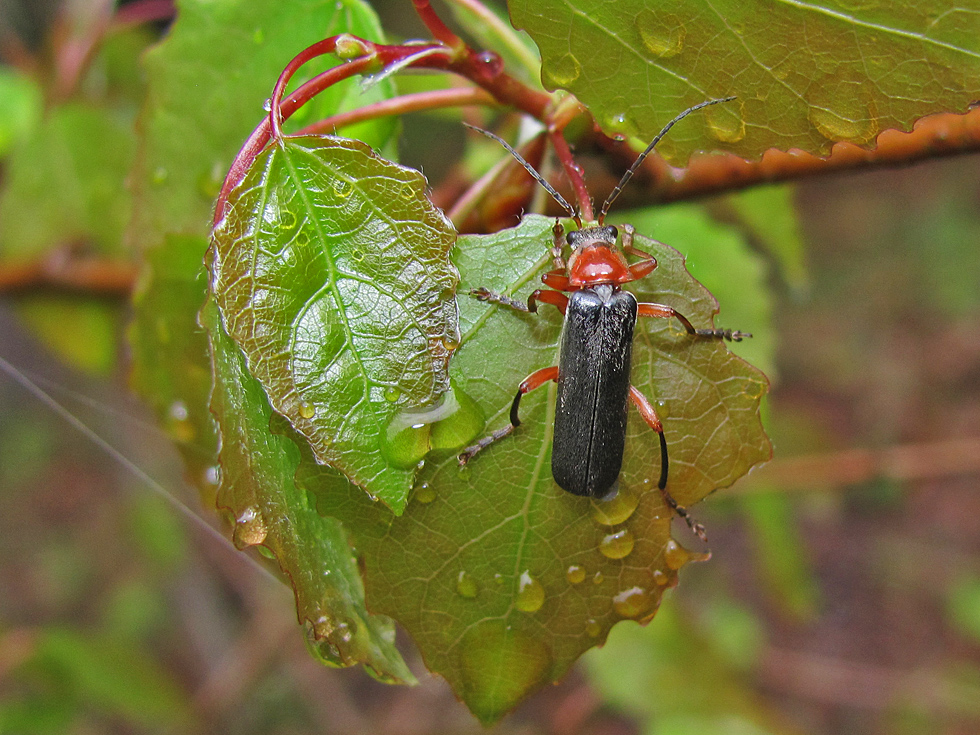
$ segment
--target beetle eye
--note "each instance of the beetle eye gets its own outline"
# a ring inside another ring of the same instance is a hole
[[[614,226],[607,226],[605,229],[608,234],[610,241],[614,243],[618,237],[618,229]]]
[[[574,230],[567,233],[566,240],[570,246],[574,247],[577,240],[579,240],[582,231]]]

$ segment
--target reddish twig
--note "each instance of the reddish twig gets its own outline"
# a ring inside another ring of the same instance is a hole
[[[575,161],[567,142],[560,129],[552,128],[549,132],[549,139],[562,166],[572,185],[579,207],[579,212],[583,221],[588,222],[594,221],[594,215],[591,197],[582,175],[582,169]]]
[[[483,89],[467,87],[432,91],[406,95],[378,102],[353,110],[336,114],[305,127],[297,133],[304,135],[331,133],[340,128],[369,120],[392,115],[400,115],[412,112],[450,107],[474,105],[493,106],[497,104],[496,100]]]
[[[431,6],[429,0],[413,0],[413,4],[417,14],[435,39],[453,49],[460,50],[465,47],[465,43],[447,27],[434,11]]]

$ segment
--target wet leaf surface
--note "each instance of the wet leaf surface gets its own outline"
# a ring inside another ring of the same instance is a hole
[[[251,372],[263,385],[273,405],[310,444],[319,462],[335,467],[398,512],[403,510],[418,462],[426,452],[390,446],[391,428],[400,411],[431,406],[448,388],[448,360],[459,339],[453,295],[458,276],[448,257],[456,234],[447,219],[425,198],[425,180],[419,173],[379,158],[365,144],[336,137],[291,138],[263,153],[240,186],[230,195],[227,215],[214,231],[211,288],[229,334],[243,349]]]
[[[330,665],[366,664],[379,677],[393,683],[410,683],[415,681],[394,645],[395,632],[392,622],[382,616],[370,616],[365,607],[362,581],[344,529],[337,520],[321,517],[309,503],[306,492],[297,488],[292,479],[300,457],[295,444],[288,437],[269,431],[273,413],[262,387],[247,371],[242,353],[222,329],[217,308],[210,301],[200,315],[210,337],[215,382],[211,406],[221,432],[221,481],[217,500],[219,508],[228,511],[233,519],[235,545],[241,549],[260,544],[271,551],[295,590],[298,618],[305,627],[316,656]]]
[[[870,145],[880,131],[891,128],[906,130],[921,116],[938,111],[965,111],[980,86],[980,36],[977,32],[980,5],[974,0],[953,8],[940,0],[911,4],[836,1],[820,4],[725,1],[708,4],[693,0],[666,5],[650,0],[632,3],[629,12],[602,0],[509,0],[514,25],[528,31],[543,53],[542,79],[547,89],[568,88],[591,109],[606,132],[650,140],[677,112],[707,99],[737,95],[735,102],[713,108],[675,128],[658,150],[672,162],[684,162],[693,151],[720,148],[754,159],[769,147],[797,148],[826,155],[837,140]]]
[[[647,620],[656,612],[663,591],[676,583],[677,571],[693,557],[670,537],[670,514],[656,486],[660,458],[656,437],[635,413],[631,411],[625,463],[617,499],[598,503],[565,493],[550,478],[550,442],[554,403],[553,387],[529,393],[521,407],[523,426],[459,469],[454,453],[430,454],[404,515],[398,518],[306,457],[299,470],[299,483],[317,495],[319,512],[344,521],[364,563],[369,608],[397,619],[410,631],[430,669],[441,674],[481,720],[492,723],[542,684],[559,679],[582,652],[604,640],[611,626],[622,619]],[[759,419],[759,401],[769,385],[763,376],[716,342],[690,340],[678,325],[647,318],[638,325],[632,380],[661,410],[671,451],[671,493],[688,505],[729,484],[771,453]],[[459,305],[463,342],[450,367],[457,392],[473,398],[489,417],[488,430],[504,425],[517,383],[533,370],[554,363],[561,321],[556,311],[539,315],[517,314],[464,297]],[[478,286],[527,296],[550,261],[547,255],[552,219],[530,216],[518,228],[487,236],[461,236],[454,255],[462,276],[461,291]],[[707,326],[716,308],[713,298],[684,272],[682,256],[670,248],[639,237],[638,246],[656,254],[661,267],[649,278],[636,284],[639,299],[663,301],[681,309],[697,326]]]

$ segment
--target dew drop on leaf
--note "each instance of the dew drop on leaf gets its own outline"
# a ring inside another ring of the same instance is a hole
[[[707,561],[710,557],[710,553],[691,552],[683,547],[675,539],[670,539],[667,543],[664,550],[664,557],[667,567],[675,571],[680,569],[689,562]]]
[[[601,632],[601,627],[599,623],[593,619],[586,620],[585,628],[586,632],[589,636],[594,638],[599,636]]]
[[[391,386],[385,388],[383,392],[383,396],[385,400],[393,403],[397,401],[401,396],[401,392],[398,388]]]
[[[236,518],[233,539],[235,546],[240,549],[263,543],[267,535],[267,527],[260,511],[257,507],[249,506]]]
[[[601,584],[604,580],[604,576],[601,571],[597,571],[592,579],[593,584],[597,585]]]
[[[456,591],[460,596],[468,599],[472,599],[476,597],[479,590],[476,582],[470,574],[464,570],[459,572],[456,582]]]
[[[288,230],[295,228],[297,221],[296,215],[290,210],[285,209],[281,212],[280,219],[280,225],[283,229]]]
[[[608,558],[613,559],[619,559],[624,558],[632,552],[634,545],[634,538],[629,529],[621,529],[621,530],[608,534],[599,542],[599,551]]]
[[[662,419],[668,418],[670,415],[670,406],[668,401],[662,399],[655,401],[655,406],[658,416]]]
[[[612,526],[622,523],[628,519],[637,508],[639,501],[639,493],[632,487],[624,483],[620,480],[618,490],[614,495],[599,499],[591,499],[590,515],[599,525]]]
[[[299,405],[298,410],[300,416],[306,419],[312,419],[316,413],[316,408],[314,404],[303,400]]]
[[[655,583],[659,586],[667,586],[670,580],[669,576],[666,573],[659,569],[656,569],[651,573]]]
[[[870,142],[879,133],[879,124],[876,116],[870,107],[866,92],[860,80],[843,78],[832,75],[827,75],[811,86],[806,98],[808,106],[808,119],[823,137],[832,142],[845,141],[861,145]]]
[[[683,49],[686,34],[686,30],[680,19],[675,16],[656,13],[648,8],[637,14],[634,23],[644,47],[651,53],[660,58],[668,58],[679,54]]]
[[[413,499],[422,504],[427,504],[433,502],[436,497],[436,490],[428,483],[421,483],[415,490],[412,497]]]
[[[654,600],[649,591],[641,586],[634,586],[618,593],[613,599],[613,608],[621,616],[627,618],[636,618],[653,608]]]
[[[537,580],[532,577],[528,571],[524,571],[519,578],[518,587],[518,591],[514,603],[515,607],[519,610],[529,613],[535,612],[541,608],[545,600],[545,592],[543,587]]]
[[[715,105],[705,110],[705,118],[708,131],[712,138],[723,143],[732,143],[740,141],[745,137],[746,131],[745,121],[742,112],[743,105],[739,100],[723,104]]]
[[[381,452],[387,463],[393,467],[404,469],[409,469],[416,466],[425,456],[429,449],[429,425],[421,422],[412,424],[396,423],[397,415],[388,428],[383,438]]]
[[[586,570],[582,567],[578,565],[570,565],[566,571],[566,579],[572,584],[578,584],[585,580],[586,574]]]
[[[484,412],[473,399],[453,383],[450,392],[444,394],[443,399],[447,408],[447,413],[432,425],[430,440],[431,449],[455,451],[471,444],[481,433],[485,424]]]
[[[578,79],[581,73],[581,65],[577,58],[571,53],[567,53],[550,62],[543,67],[543,73],[546,79],[547,86],[552,87],[563,87],[572,83]]]

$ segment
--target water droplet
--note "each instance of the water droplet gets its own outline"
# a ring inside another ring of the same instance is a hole
[[[601,627],[599,623],[593,619],[586,620],[585,628],[586,632],[589,636],[594,638],[599,636],[601,632]]]
[[[168,418],[167,427],[170,434],[173,439],[178,442],[190,442],[194,440],[196,433],[195,428],[189,417],[189,411],[186,404],[182,401],[174,401],[170,406],[168,410]]]
[[[864,144],[873,140],[880,130],[877,116],[872,110],[864,84],[861,80],[841,78],[832,75],[828,75],[812,86],[806,98],[809,120],[823,137],[832,142],[845,141],[857,144]]]
[[[653,606],[654,600],[649,591],[643,587],[635,586],[622,591],[613,597],[613,608],[620,615],[626,618],[635,618],[650,610]]]
[[[206,485],[216,487],[220,484],[221,476],[220,466],[216,465],[212,465],[205,469],[203,475],[203,480]]]
[[[480,622],[470,628],[461,640],[458,650],[462,683],[468,705],[488,720],[494,720],[517,704],[527,693],[546,682],[553,666],[551,651],[538,636],[523,632],[498,620]]]
[[[435,422],[432,427],[430,441],[432,450],[455,451],[469,445],[481,434],[485,424],[484,414],[477,403],[453,382],[450,390],[445,396],[447,412],[445,416]]]
[[[546,81],[546,86],[550,88],[563,87],[569,85],[578,79],[581,73],[581,65],[576,57],[572,53],[567,53],[562,56],[552,61],[544,66],[543,71]]]
[[[636,489],[620,480],[617,492],[602,499],[591,499],[590,504],[590,513],[594,521],[601,525],[608,526],[613,526],[624,522],[631,516],[638,506],[640,494]]]
[[[749,398],[751,400],[758,400],[765,394],[768,388],[768,383],[761,381],[750,381],[742,391],[742,394]]]
[[[667,541],[664,551],[664,559],[666,564],[669,569],[676,571],[680,569],[688,563],[693,562],[707,561],[711,557],[710,553],[693,552],[686,549],[672,538]]]
[[[607,535],[599,542],[599,551],[608,558],[613,559],[620,559],[626,557],[632,552],[634,545],[634,539],[632,533],[627,529],[622,529]]]
[[[497,54],[491,51],[483,51],[477,55],[476,60],[480,65],[482,74],[492,78],[498,76],[503,70],[504,63],[501,57]]]
[[[392,422],[384,435],[381,448],[383,456],[390,465],[402,469],[410,469],[416,467],[429,450],[429,435],[430,429],[427,424],[396,424]]]
[[[495,573],[493,578],[496,584],[501,585],[504,583],[504,575],[503,575],[499,573]]]
[[[298,412],[301,417],[305,419],[310,419],[314,417],[316,413],[316,408],[314,404],[306,401],[300,401],[298,408]]]
[[[428,483],[424,482],[416,488],[413,495],[413,499],[422,504],[428,504],[434,501],[436,497],[436,490]]]
[[[169,173],[166,168],[161,166],[155,169],[152,175],[152,183],[155,185],[160,185],[164,183],[169,177]]]
[[[290,209],[285,209],[281,211],[280,220],[280,228],[287,230],[291,230],[296,227],[297,221],[296,215]]]
[[[351,258],[354,262],[359,263],[363,262],[366,256],[366,253],[363,249],[355,247],[351,252]]]
[[[401,391],[396,387],[392,386],[387,386],[383,392],[383,396],[386,401],[394,403],[399,399],[401,395]]]
[[[476,597],[479,591],[476,581],[465,570],[459,572],[456,582],[456,590],[459,595],[468,599],[472,599]]]
[[[353,632],[350,625],[344,621],[337,624],[334,634],[341,642],[346,643],[351,641],[353,637]]]
[[[332,187],[335,194],[340,198],[347,198],[352,192],[354,188],[352,182],[338,177],[333,183]]]
[[[629,137],[638,137],[638,129],[633,118],[623,112],[616,113],[604,118],[602,126],[605,132],[606,132],[617,140],[624,140]]]
[[[309,244],[310,240],[308,233],[304,231],[300,231],[296,236],[295,241],[296,245],[300,247],[304,247]]]
[[[572,584],[578,584],[585,580],[586,575],[586,571],[582,566],[576,565],[570,565],[566,571],[566,579]]]
[[[262,107],[265,112],[270,112],[272,108],[272,103],[271,99],[267,98],[263,102]]]
[[[668,575],[660,569],[657,569],[652,572],[652,576],[655,583],[659,586],[666,587],[670,581]]]
[[[448,352],[452,352],[459,348],[460,342],[458,336],[454,336],[452,337],[443,337],[441,341],[443,348]]]
[[[545,600],[545,592],[543,586],[525,570],[520,576],[518,584],[518,591],[514,603],[516,608],[521,611],[530,613],[539,610],[542,606]]]
[[[416,198],[416,193],[414,188],[410,184],[404,183],[401,187],[399,191],[399,195],[403,200],[410,201]]]
[[[656,401],[655,402],[655,409],[658,415],[662,420],[668,418],[670,415],[670,405],[668,401],[661,399]]]
[[[745,137],[746,127],[744,117],[744,105],[740,100],[714,105],[705,110],[705,117],[709,134],[718,141],[724,143],[732,143],[740,141]]]
[[[680,53],[683,49],[686,32],[686,28],[677,16],[652,11],[646,8],[637,14],[634,23],[642,42],[646,49],[656,56],[662,58],[669,58]]]
[[[593,584],[598,585],[604,581],[604,577],[601,571],[597,571],[592,579]]]
[[[236,519],[233,534],[233,540],[236,547],[240,549],[263,543],[267,535],[267,528],[259,508],[252,506],[245,508]]]

